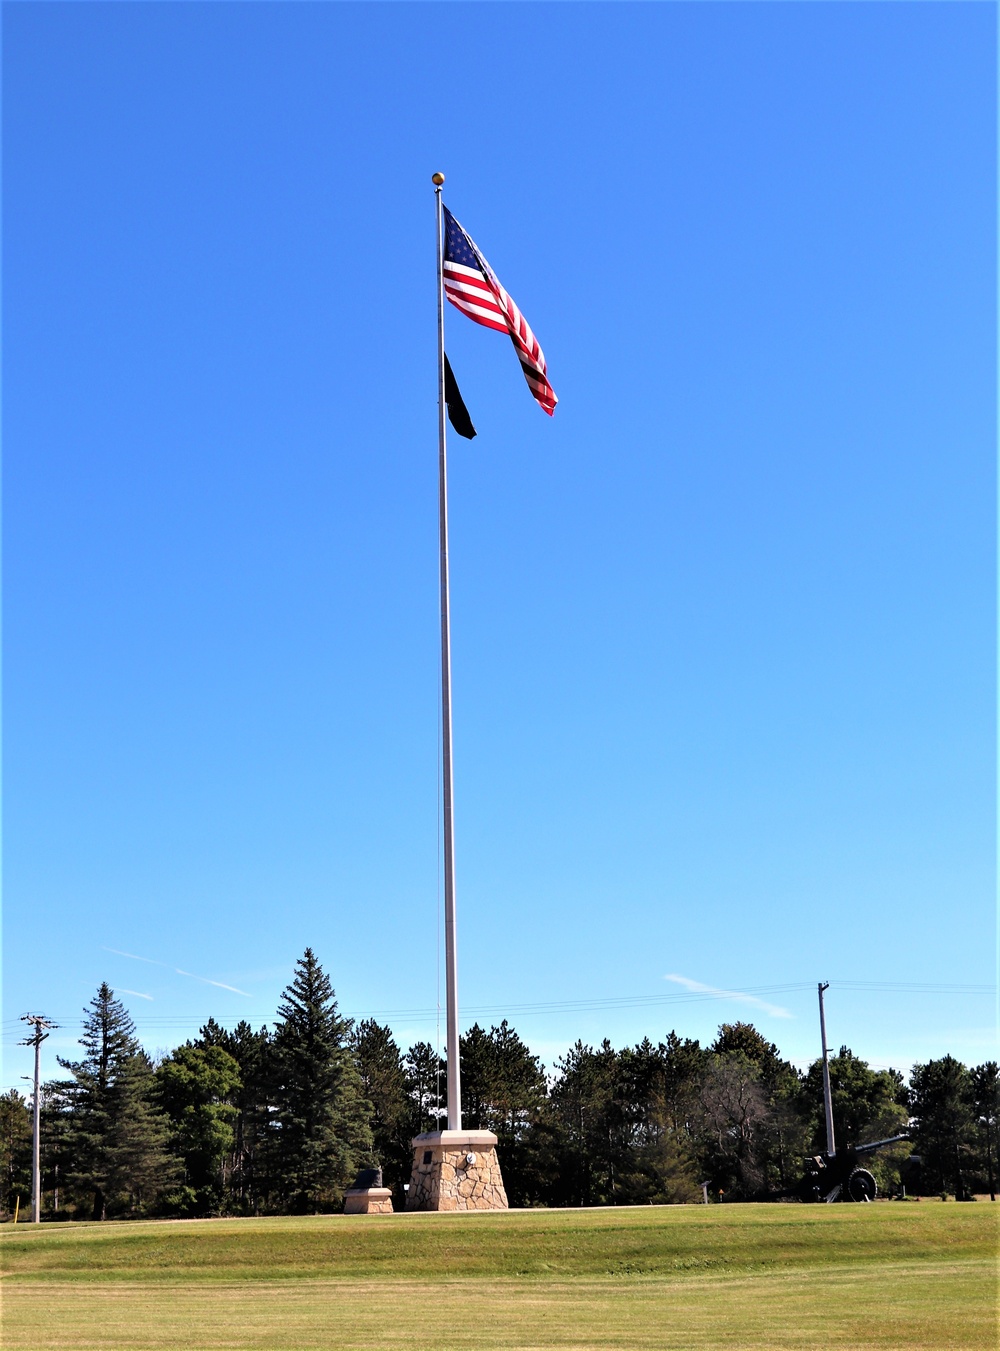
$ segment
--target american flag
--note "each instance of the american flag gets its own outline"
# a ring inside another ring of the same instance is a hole
[[[547,414],[553,414],[557,398],[547,378],[544,355],[527,322],[470,237],[447,208],[443,207],[445,227],[443,274],[445,294],[452,303],[477,323],[510,335],[532,395]]]

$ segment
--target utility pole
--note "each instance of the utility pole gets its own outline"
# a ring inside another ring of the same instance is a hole
[[[39,1014],[26,1014],[20,1018],[32,1027],[32,1033],[19,1044],[34,1047],[35,1052],[33,1090],[33,1144],[32,1167],[32,1221],[40,1224],[41,1196],[40,1159],[40,1053],[41,1043],[47,1038],[49,1029],[55,1028],[59,1025]]]
[[[827,1145],[827,1153],[831,1158],[835,1156],[835,1145],[831,1090],[828,1059],[828,1050],[825,1024],[824,993],[829,987],[829,982],[819,982],[818,987],[822,1048],[822,1062],[823,1084]]]

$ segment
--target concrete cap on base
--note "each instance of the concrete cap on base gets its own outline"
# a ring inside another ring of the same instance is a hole
[[[448,1149],[459,1149],[466,1147],[490,1148],[496,1146],[498,1142],[497,1135],[487,1130],[472,1130],[452,1131],[426,1132],[413,1138],[411,1144],[414,1149],[433,1147]]]

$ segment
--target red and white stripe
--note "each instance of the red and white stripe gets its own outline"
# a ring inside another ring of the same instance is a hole
[[[444,289],[448,300],[474,321],[484,326],[510,335],[531,393],[544,411],[551,416],[558,400],[548,379],[544,355],[530,327],[513,300],[501,285],[487,262],[473,245],[481,270],[446,260],[443,265]]]

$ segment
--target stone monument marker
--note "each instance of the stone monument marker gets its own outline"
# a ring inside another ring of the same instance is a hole
[[[488,1130],[444,1130],[419,1135],[412,1140],[414,1159],[406,1206],[406,1210],[439,1211],[506,1210],[508,1203],[496,1151],[497,1137]]]
[[[382,1171],[379,1167],[360,1170],[351,1189],[345,1193],[344,1214],[393,1214],[391,1190],[382,1185]]]

